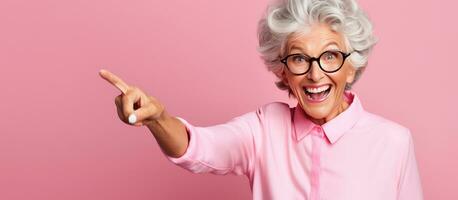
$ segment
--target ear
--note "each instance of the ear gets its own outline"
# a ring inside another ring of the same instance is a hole
[[[283,71],[281,77],[281,79],[283,83],[284,84],[289,87],[289,84],[285,71]]]
[[[347,73],[346,82],[349,84],[353,83],[353,82],[355,79],[356,70],[355,67],[351,66],[350,67]]]

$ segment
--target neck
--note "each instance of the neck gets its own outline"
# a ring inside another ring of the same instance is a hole
[[[333,110],[327,117],[319,119],[315,119],[310,117],[310,120],[314,123],[320,125],[322,125],[331,120],[341,113],[349,107],[349,105],[342,97],[342,103],[341,103],[334,109]]]

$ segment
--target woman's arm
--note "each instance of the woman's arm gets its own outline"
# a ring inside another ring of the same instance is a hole
[[[399,185],[398,200],[422,200],[423,198],[422,186],[416,159],[415,154],[414,145],[412,137],[410,131],[407,132],[408,137],[408,141],[405,146],[405,150],[403,154],[404,156],[402,163],[401,176],[399,181]]]
[[[165,110],[159,119],[154,120],[147,124],[148,129],[151,131],[163,152],[168,156],[176,158],[182,156],[185,152],[188,146],[189,138],[185,127],[183,123],[175,117],[171,116]]]
[[[260,120],[261,112],[251,112],[233,119],[226,123],[207,127],[201,127],[193,126],[183,119],[172,116],[166,111],[163,105],[155,97],[149,96],[138,88],[128,85],[118,77],[111,73],[105,70],[101,70],[100,75],[123,93],[115,98],[116,105],[119,118],[124,122],[131,125],[140,126],[147,126],[156,139],[161,149],[170,161],[194,173],[199,173],[210,172],[216,174],[224,174],[229,173],[242,174],[246,174],[251,172],[255,152],[254,139],[254,133],[259,133],[261,129]]]
[[[257,112],[250,112],[234,118],[224,123],[205,127],[194,126],[184,119],[177,117],[185,126],[189,136],[189,144],[184,154],[178,158],[167,156],[170,161],[175,164],[194,173],[210,173],[222,175],[230,173],[238,175],[244,174],[250,176],[252,172],[256,155],[256,148],[255,139],[261,132],[261,121],[263,115],[260,107]]]

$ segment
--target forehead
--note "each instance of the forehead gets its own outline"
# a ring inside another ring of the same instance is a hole
[[[328,47],[334,47],[340,50],[344,50],[345,48],[344,42],[342,34],[333,30],[327,25],[320,24],[312,26],[309,30],[305,32],[295,33],[290,36],[287,41],[286,47],[287,53],[297,49],[298,50],[303,51],[307,53],[313,54],[318,53]]]

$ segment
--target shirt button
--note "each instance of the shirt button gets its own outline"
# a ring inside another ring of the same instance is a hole
[[[321,126],[317,126],[316,128],[317,134],[319,137],[323,137],[323,130]]]
[[[312,134],[318,136],[320,136],[320,132],[321,132],[319,127],[317,126],[316,125],[313,129]]]

